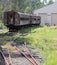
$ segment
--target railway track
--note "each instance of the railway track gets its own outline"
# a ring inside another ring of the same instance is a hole
[[[29,62],[29,65],[39,65],[39,64],[36,60],[31,54],[28,48],[27,49],[26,42],[24,43],[25,49],[27,53],[30,56],[27,56],[24,52],[20,50],[20,48],[17,47],[17,46],[13,45],[13,47],[15,47],[15,49],[17,52],[22,55],[22,57],[24,60],[22,60],[22,63],[26,59],[26,63],[28,61]],[[4,65],[15,65],[13,64],[12,59],[9,50],[8,50],[8,54],[10,55],[8,57],[5,57],[4,53],[1,51],[1,53],[0,54],[2,54],[4,61],[3,63],[5,63]],[[3,64],[2,64],[3,65]],[[18,64],[19,65],[19,64]]]
[[[0,50],[0,64],[3,65],[13,65],[11,59],[9,51],[8,50],[9,57],[6,58],[3,52],[3,51]]]
[[[39,65],[39,61],[38,63],[36,60],[32,55],[26,45],[26,41],[24,44],[25,48],[26,51],[24,52],[28,52],[26,53],[30,56],[28,57],[22,50],[21,52],[20,48],[16,47],[18,46],[12,45],[16,48],[14,49],[17,50],[17,52],[23,56],[25,58],[32,64],[30,65]]]

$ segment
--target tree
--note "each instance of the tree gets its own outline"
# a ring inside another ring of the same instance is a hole
[[[26,7],[25,11],[23,12],[27,13],[31,13],[31,8],[30,7]]]
[[[53,0],[49,0],[48,5],[53,4]]]
[[[45,6],[43,2],[41,2],[41,0],[9,0],[9,2],[7,2],[8,0],[0,0],[0,4],[2,6],[3,9],[3,11],[8,8],[8,10],[15,10],[15,11],[26,12],[26,13],[32,13],[35,9],[38,9],[42,7]],[[5,6],[6,4],[8,4],[8,6]],[[7,2],[7,3],[6,3]],[[8,3],[9,3],[9,4]]]

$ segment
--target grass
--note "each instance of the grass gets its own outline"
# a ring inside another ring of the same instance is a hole
[[[12,51],[16,49],[10,45],[12,43],[10,42],[6,42],[6,44],[1,47],[6,48],[12,52]]]
[[[5,29],[7,27],[5,26],[4,25],[1,21],[0,19],[0,29]]]
[[[8,30],[6,26],[4,26],[4,25],[1,21],[0,19],[0,34],[8,32]]]
[[[3,34],[8,32],[8,30],[6,29],[2,29],[0,33],[0,34],[4,33]]]
[[[21,35],[17,33],[12,36],[6,36],[6,35],[2,37],[1,35],[0,40],[6,41],[4,42],[5,44],[7,40],[12,39],[12,38],[16,40],[14,41],[18,43],[18,44],[23,42],[26,41],[31,44],[31,48],[35,47],[36,49],[40,49],[42,52],[43,56],[45,56],[45,61],[41,64],[44,65],[57,65],[57,27],[45,27],[47,26],[43,27],[39,27],[35,26],[34,27],[22,28],[20,28],[22,29],[18,31],[21,32],[23,35],[25,33],[27,35],[23,36],[22,35],[20,36]],[[9,42],[8,45],[7,43],[5,47],[8,47]],[[10,47],[9,46],[9,48],[10,48]]]
[[[38,49],[41,49],[43,54],[46,58],[46,59],[43,63],[42,65],[57,65],[57,28],[56,27],[50,28],[52,27],[45,27],[47,26],[43,27],[37,28],[38,27],[34,28],[35,27],[26,29],[22,30],[24,29],[20,30],[22,31],[23,30],[23,32],[27,32],[25,33],[29,32],[28,35],[24,36],[19,37],[22,38],[20,39],[25,38],[24,40],[33,45],[36,45],[34,46]]]

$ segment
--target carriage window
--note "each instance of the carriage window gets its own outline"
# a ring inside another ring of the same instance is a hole
[[[36,18],[33,19],[36,20]]]
[[[11,18],[11,24],[13,22],[13,18]]]
[[[19,18],[22,20],[29,20],[29,18]]]
[[[10,18],[10,22],[12,23],[9,24],[13,24],[13,18],[11,14]]]
[[[40,19],[41,18],[37,19],[40,20]]]

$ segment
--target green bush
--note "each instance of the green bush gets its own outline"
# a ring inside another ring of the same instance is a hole
[[[0,29],[6,29],[6,25],[5,27],[3,23],[0,23]]]

